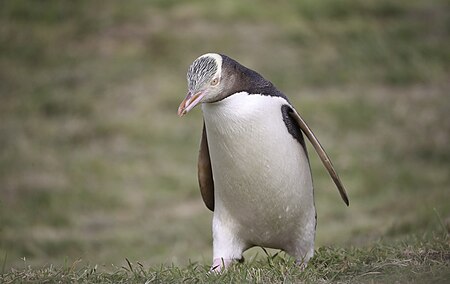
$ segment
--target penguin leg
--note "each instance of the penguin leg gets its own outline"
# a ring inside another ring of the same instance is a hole
[[[306,243],[303,241],[299,242],[298,242],[296,246],[292,248],[286,250],[286,251],[289,255],[294,256],[296,260],[295,262],[299,267],[302,271],[303,270],[305,269],[310,259],[313,257],[314,253],[314,241]]]
[[[301,231],[297,233],[294,241],[285,251],[290,255],[296,258],[295,263],[299,266],[301,270],[305,269],[309,261],[314,255],[315,230],[315,219],[314,222],[309,222],[303,227],[302,227]]]
[[[219,272],[224,270],[228,267],[233,263],[242,259],[242,254],[244,250],[248,247],[245,242],[241,239],[235,231],[233,226],[228,222],[223,222],[219,217],[213,216],[213,263],[211,267],[211,271]]]

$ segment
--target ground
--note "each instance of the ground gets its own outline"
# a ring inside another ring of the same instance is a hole
[[[56,269],[59,274],[82,278],[89,274],[124,272],[125,278],[136,276],[121,269],[128,259],[137,270],[140,262],[148,278],[169,274],[196,278],[211,261],[211,214],[202,203],[196,180],[196,161],[202,121],[199,108],[181,120],[175,113],[186,92],[186,72],[190,63],[201,54],[212,51],[226,54],[262,74],[287,95],[314,131],[331,157],[349,193],[350,207],[344,205],[322,165],[310,147],[318,218],[316,257],[304,275],[295,274],[285,255],[275,257],[276,268],[267,270],[269,259],[259,247],[245,254],[250,263],[239,266],[237,276],[250,275],[248,281],[258,282],[258,273],[294,273],[297,280],[351,281],[353,274],[388,282],[389,277],[406,274],[402,282],[438,271],[437,275],[448,275],[449,251],[447,235],[450,225],[450,101],[448,97],[450,89],[450,20],[448,3],[442,0],[426,1],[269,1],[250,2],[234,1],[157,1],[63,2],[59,1],[33,2],[19,0],[0,3],[0,258],[6,278]],[[343,271],[343,279],[321,273],[329,263],[332,272]],[[431,270],[415,270],[424,261]],[[347,260],[356,265],[339,266]]]

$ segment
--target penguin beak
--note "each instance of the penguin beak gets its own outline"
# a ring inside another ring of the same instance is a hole
[[[178,109],[178,115],[181,117],[191,110],[193,108],[198,104],[199,104],[203,97],[204,97],[204,93],[201,91],[197,92],[193,96],[191,91],[189,91],[186,97],[181,103]]]

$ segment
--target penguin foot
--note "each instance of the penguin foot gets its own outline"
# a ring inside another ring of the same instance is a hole
[[[297,259],[295,262],[295,263],[299,268],[302,272],[303,271],[306,269],[308,262],[303,259]]]
[[[231,265],[233,261],[232,259],[216,258],[215,258],[211,267],[210,272],[218,272],[216,273],[222,272],[226,269]]]

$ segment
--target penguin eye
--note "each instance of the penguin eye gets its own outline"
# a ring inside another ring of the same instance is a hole
[[[214,86],[218,84],[219,80],[220,79],[216,78],[211,81],[211,85]]]

